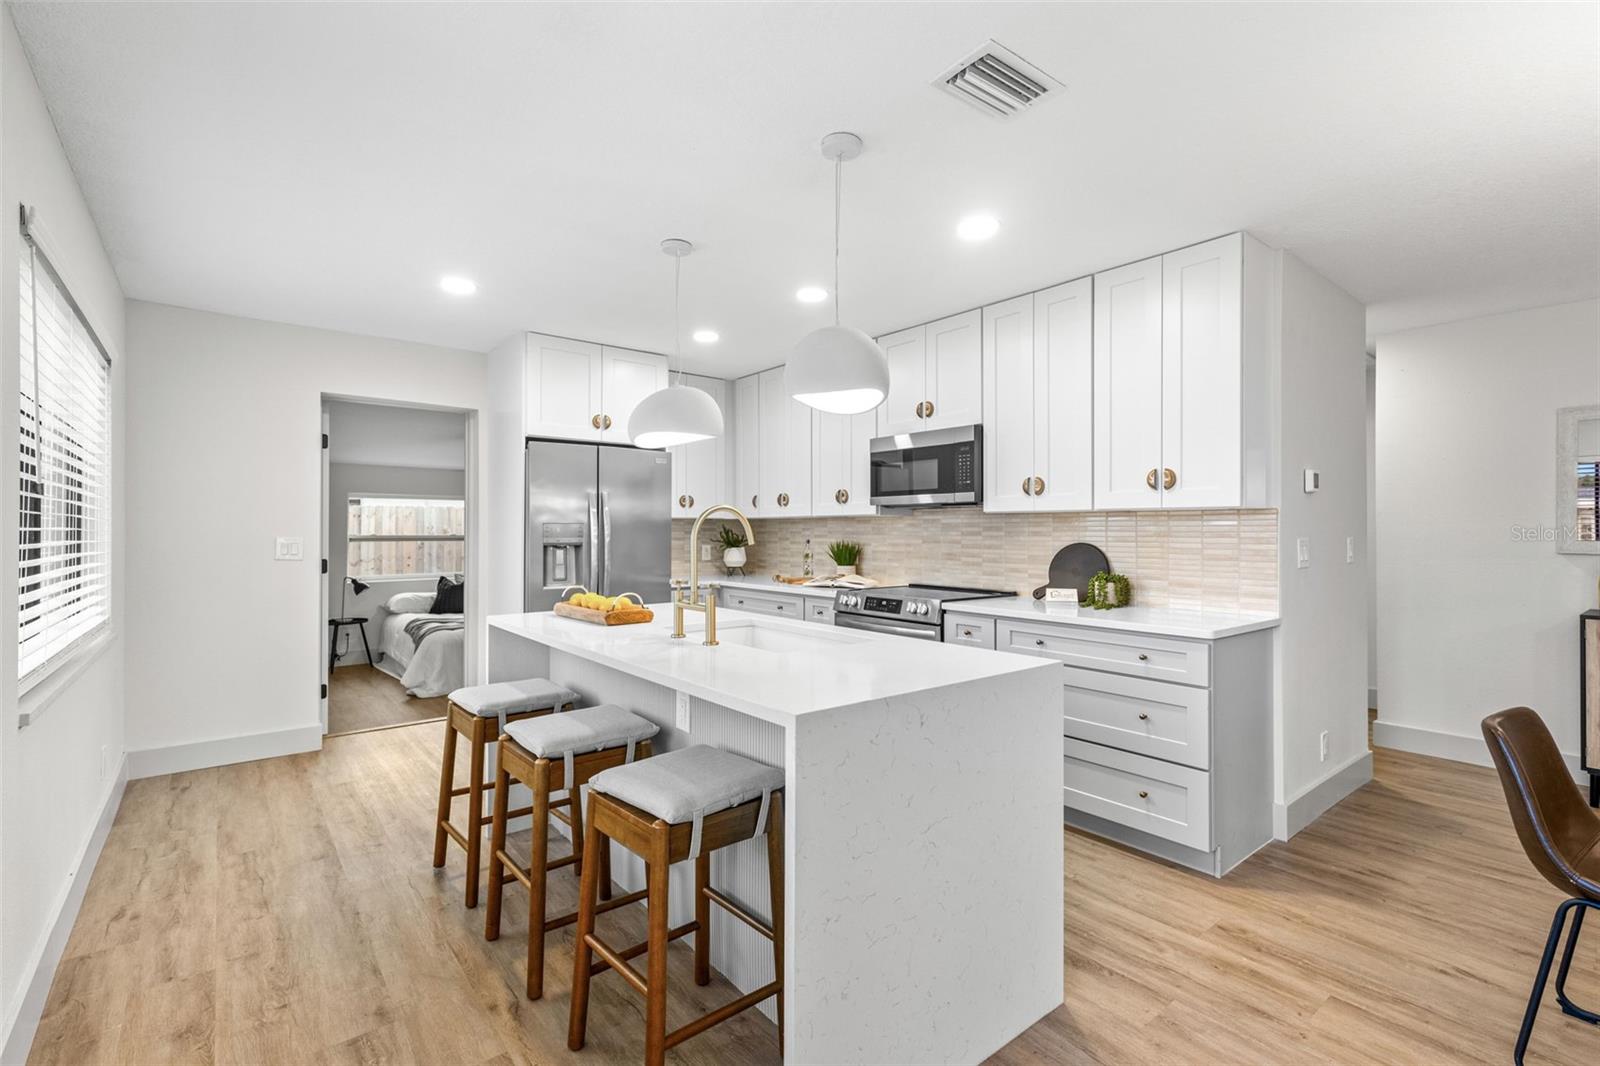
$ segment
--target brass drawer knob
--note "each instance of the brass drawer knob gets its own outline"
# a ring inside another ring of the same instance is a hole
[[[1140,790],[1138,794],[1140,799],[1146,799],[1150,796],[1147,790]]]
[[[597,414],[592,416],[591,421],[592,426],[596,429],[601,429],[601,415]]]
[[[1157,490],[1157,484],[1158,472],[1156,468],[1151,468],[1147,474],[1146,481],[1147,487],[1153,491]]]
[[[1138,660],[1142,662],[1148,661],[1149,657],[1147,653],[1139,653],[1137,656]]]
[[[918,402],[914,407],[915,414],[919,419],[924,417],[923,411],[925,404],[922,402]]]
[[[1022,491],[1028,495],[1032,495],[1033,493],[1032,487],[1033,479],[1029,478],[1024,478],[1022,484]]]
[[[849,499],[849,494],[847,490],[843,489],[838,489],[835,495],[836,502],[842,505],[847,504]]]
[[[756,509],[757,505],[758,497],[759,496],[753,495],[751,499],[751,507]]]
[[[688,505],[691,509],[695,504],[695,500],[693,496],[688,496]]]
[[[780,493],[777,498],[777,501],[780,507],[788,507],[790,500],[788,493]]]
[[[1149,717],[1148,713],[1138,713],[1138,719],[1142,721],[1148,721]]]
[[[1043,647],[1045,646],[1045,641],[1041,638],[1036,640],[1036,646]]]
[[[678,503],[681,508],[688,508],[688,499],[686,495],[680,495]]]
[[[1032,480],[1033,484],[1032,494],[1036,496],[1042,495],[1045,490],[1045,483],[1043,479],[1035,476]]]
[[[1174,470],[1170,468],[1163,468],[1163,488],[1167,490],[1171,490],[1175,487],[1177,480],[1177,476]]]
[[[603,415],[602,418],[603,424],[603,428],[607,430],[611,428],[613,423],[611,417],[608,415]]]
[[[934,414],[935,406],[932,401],[925,401],[924,404],[925,411],[924,416],[926,418],[931,418]]]

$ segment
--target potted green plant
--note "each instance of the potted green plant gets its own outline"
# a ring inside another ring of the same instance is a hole
[[[747,538],[741,529],[725,524],[719,527],[718,535],[723,547],[723,564],[730,571],[743,567],[747,560]]]
[[[856,574],[861,552],[861,546],[858,542],[840,541],[831,543],[827,549],[830,557],[835,564],[836,570],[836,575],[851,575]]]

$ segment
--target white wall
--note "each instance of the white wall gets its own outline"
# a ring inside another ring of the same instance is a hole
[[[54,260],[113,357],[113,535],[112,582],[113,638],[41,709],[37,687],[23,706],[42,713],[29,725],[19,730],[15,635],[17,630],[17,495],[10,485],[0,495],[0,569],[0,665],[0,743],[0,1060],[10,1064],[25,1057],[52,976],[105,827],[119,797],[124,736],[123,669],[126,632],[126,423],[124,399],[128,374],[121,290],[57,139],[7,8],[0,16],[0,266],[0,396],[16,397],[19,352],[16,266],[21,246],[16,213],[18,203],[33,205],[53,244]],[[0,451],[17,456],[18,422],[14,403],[0,404]],[[15,476],[15,458],[5,466]]]
[[[129,515],[128,747],[133,775],[257,758],[320,745],[318,688],[326,641],[319,605],[322,586],[318,550],[322,512],[320,417],[324,396],[370,399],[478,411],[484,402],[484,355],[130,301],[126,341],[140,370],[128,382],[128,418],[140,428],[128,446],[129,495],[151,503]],[[468,679],[475,678],[481,662],[481,587],[491,577],[480,567],[482,526],[469,511]],[[306,548],[303,562],[274,562],[273,543],[276,536],[303,537]],[[219,586],[248,610],[232,625],[213,625]],[[476,416],[468,435],[468,470],[481,470]]]
[[[1290,836],[1339,799],[1371,778],[1367,737],[1366,408],[1365,312],[1363,306],[1291,255],[1281,255],[1280,423],[1278,430],[1280,624],[1276,641],[1278,665],[1276,831],[1280,837]],[[1322,488],[1313,494],[1303,492],[1303,470],[1319,470]],[[1298,568],[1296,542],[1309,539],[1311,567]],[[1320,755],[1320,737],[1328,733],[1328,757]],[[1347,563],[1347,537],[1353,546],[1354,560]]]
[[[436,588],[437,574],[418,578],[381,578],[370,581],[370,588],[358,595],[352,590],[342,599],[348,562],[348,497],[363,493],[390,494],[413,494],[420,497],[462,498],[465,491],[465,471],[348,463],[331,463],[329,470],[329,542],[328,617],[344,615],[369,618],[364,628],[374,657],[380,653],[379,642],[388,598],[396,593]],[[337,665],[346,666],[366,663],[360,636],[352,626],[341,629],[341,641],[348,641],[349,649]],[[340,431],[336,420],[332,432]]]
[[[1596,605],[1600,557],[1559,555],[1551,542],[1515,536],[1516,527],[1551,527],[1555,516],[1555,413],[1559,407],[1600,403],[1600,302],[1586,301],[1452,323],[1380,337],[1377,342],[1379,719],[1374,740],[1382,745],[1488,764],[1479,724],[1485,714],[1523,704],[1540,711],[1563,751],[1576,754],[1578,743],[1578,613]]]

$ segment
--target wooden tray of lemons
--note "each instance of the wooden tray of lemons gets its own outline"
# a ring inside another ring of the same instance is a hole
[[[594,624],[613,625],[643,623],[653,621],[654,613],[643,605],[642,597],[634,593],[624,593],[613,598],[590,592],[581,586],[575,586],[563,591],[569,594],[565,600],[555,605],[554,612],[560,616]]]

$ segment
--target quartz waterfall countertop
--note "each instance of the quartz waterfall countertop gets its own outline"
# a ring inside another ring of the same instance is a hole
[[[1180,608],[1132,606],[1107,610],[1047,604],[1028,595],[963,601],[949,608],[947,614],[992,617],[1033,622],[1090,627],[1105,630],[1210,640],[1276,627],[1280,624],[1280,617],[1275,613],[1184,609]]]
[[[806,714],[1043,669],[1059,669],[1059,664],[1047,659],[784,620],[735,611],[718,613],[718,647],[703,645],[704,621],[698,614],[685,617],[686,638],[672,639],[673,612],[670,604],[654,604],[655,620],[649,623],[602,626],[558,616],[550,612],[490,616],[489,627],[745,713],[782,724]]]

